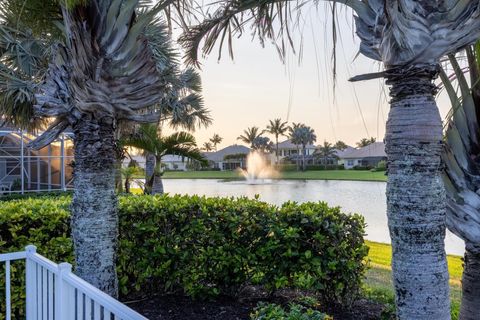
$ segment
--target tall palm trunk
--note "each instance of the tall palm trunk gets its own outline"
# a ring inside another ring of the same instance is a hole
[[[477,248],[470,248],[467,245],[465,256],[465,260],[462,281],[462,297],[460,315],[460,320],[476,320],[479,318],[480,294],[480,250]]]
[[[306,165],[305,161],[306,157],[306,147],[304,144],[302,147],[302,171],[305,171],[306,169]]]
[[[391,108],[386,128],[386,152],[388,157],[387,212],[393,251],[392,267],[397,306],[398,319],[450,319],[449,280],[444,246],[446,205],[445,192],[440,175],[441,163],[440,159],[442,144],[442,123],[434,97],[436,90],[433,80],[437,74],[436,66],[419,66],[414,68],[389,70],[386,84],[390,84]]]
[[[154,174],[152,190],[151,194],[155,195],[156,194],[162,194],[164,193],[164,189],[163,184],[162,177],[160,173],[156,173]]]
[[[279,162],[279,146],[278,139],[278,135],[276,135],[276,163],[278,166]]]
[[[163,194],[164,190],[162,178],[162,173],[161,162],[162,158],[160,157],[155,157],[154,155],[155,165],[153,176],[151,180],[152,185],[151,188],[151,194],[155,195],[156,194]]]
[[[116,252],[118,231],[117,202],[115,191],[115,153],[114,122],[112,118],[95,119],[86,114],[73,126],[74,135],[75,157],[74,177],[75,185],[71,208],[72,214],[71,221],[76,263],[75,273],[88,282],[114,297],[118,295],[116,268]]]
[[[296,170],[299,171],[300,171],[300,149],[297,144],[296,164]]]
[[[145,156],[145,185],[144,190],[145,194],[151,194],[152,191],[153,179],[156,163],[155,155],[151,153],[147,152]]]
[[[115,181],[116,191],[120,193],[124,192],[123,187],[123,179],[121,170],[122,168],[122,159],[119,157],[118,157],[115,162],[115,171],[116,169],[115,177]],[[127,191],[126,191],[127,193],[129,192]]]

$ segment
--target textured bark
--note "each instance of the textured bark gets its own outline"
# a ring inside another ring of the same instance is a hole
[[[466,249],[462,282],[462,298],[460,314],[460,320],[478,320],[480,313],[480,252],[479,248],[472,248],[467,245]]]
[[[151,192],[153,195],[158,194],[163,194],[164,192],[164,190],[162,178],[160,174],[155,174],[153,180],[152,192]]]
[[[125,191],[125,193],[129,194],[130,192],[130,180],[131,179],[127,178],[126,177],[124,185]]]
[[[116,190],[118,193],[122,193],[123,191],[123,187],[122,180],[123,180],[121,168],[122,168],[122,159],[120,158],[118,158],[115,163],[115,170],[116,168],[115,175],[115,182]],[[129,192],[127,191],[126,191],[127,193]]]
[[[76,264],[75,273],[83,279],[115,298],[118,294],[118,286],[115,266],[118,231],[117,200],[115,192],[115,154],[114,123],[112,118],[103,118],[102,122],[85,115],[73,126],[75,151],[74,184],[74,193],[71,207],[72,217],[71,225],[75,251]]]
[[[156,163],[155,155],[147,152],[145,156],[145,190],[144,190],[146,194],[151,194],[153,185],[154,174]]]
[[[449,280],[444,246],[446,205],[445,192],[440,175],[441,165],[440,155],[442,150],[442,123],[434,97],[437,88],[431,83],[438,72],[435,66],[421,66],[417,68],[397,69],[388,75],[387,84],[391,85],[390,94],[392,98],[391,107],[386,129],[386,152],[388,156],[387,211],[393,251],[392,268],[396,297],[398,319],[450,319]]]

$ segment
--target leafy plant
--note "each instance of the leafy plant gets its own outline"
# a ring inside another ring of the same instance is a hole
[[[288,311],[276,304],[270,304],[260,303],[256,309],[254,313],[251,314],[251,320],[325,320],[334,319],[329,316],[316,310],[309,308],[304,307],[298,304],[290,304]]]

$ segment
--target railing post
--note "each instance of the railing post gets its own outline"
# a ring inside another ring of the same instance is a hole
[[[35,310],[36,310],[36,296],[35,298],[36,293],[35,288],[36,280],[35,263],[31,259],[32,255],[36,254],[36,246],[30,245],[25,248],[26,254],[26,314],[26,320],[35,320],[37,317]]]
[[[57,277],[55,280],[55,313],[57,319],[68,319],[68,309],[71,308],[70,302],[68,294],[69,294],[66,282],[64,280],[64,275],[71,273],[72,268],[71,264],[67,263],[60,263],[58,266],[58,272]]]
[[[10,274],[10,260],[7,260],[5,266],[5,274],[6,294],[6,320],[11,320],[11,290],[10,283],[11,279]]]

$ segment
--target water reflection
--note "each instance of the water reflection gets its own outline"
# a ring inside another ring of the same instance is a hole
[[[386,211],[386,199],[385,192],[386,184],[382,182],[340,181],[311,180],[307,181],[301,180],[278,180],[264,184],[249,184],[244,181],[225,182],[220,180],[206,179],[164,179],[165,191],[171,194],[195,194],[208,196],[235,197],[244,196],[252,198],[260,194],[260,200],[278,205],[288,201],[304,202],[309,201],[326,201],[331,206],[341,206],[344,212],[353,212],[363,214],[367,223],[367,239],[382,242],[390,242],[387,224]],[[448,231],[446,237],[446,253],[464,255],[464,242]]]

